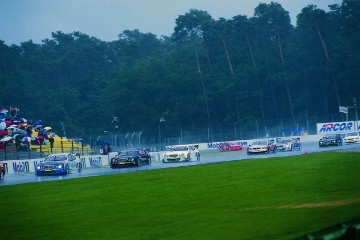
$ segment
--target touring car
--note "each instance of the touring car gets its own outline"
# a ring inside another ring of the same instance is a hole
[[[35,168],[35,173],[37,176],[42,175],[64,175],[75,172],[80,173],[82,172],[82,164],[78,155],[70,153],[59,153],[55,154],[51,154],[49,155],[43,160],[38,163]]]
[[[293,149],[293,139],[287,138],[276,138],[276,146],[277,150],[282,151],[292,151]]]
[[[252,143],[247,149],[247,154],[262,153],[268,153],[272,152],[275,153],[277,149],[274,139],[264,139],[262,140],[257,140]]]
[[[234,142],[224,142],[219,145],[219,151],[235,151],[242,150],[243,148],[242,144]]]
[[[319,147],[332,146],[341,146],[342,144],[342,139],[340,134],[325,134],[319,141]]]
[[[293,150],[297,150],[300,151],[302,147],[302,146],[301,142],[300,137],[294,137],[292,138]]]
[[[6,173],[6,170],[5,170],[3,162],[0,162],[0,181],[3,180]]]
[[[143,149],[125,149],[121,151],[110,160],[110,166],[111,168],[120,167],[133,166],[137,166],[139,167],[145,164],[147,165],[151,165],[151,157],[148,151],[147,151]]]
[[[190,161],[194,159],[198,161],[200,160],[200,153],[197,147],[198,146],[168,146],[166,147],[167,151],[164,153],[162,161],[163,163],[174,162],[179,162]]]
[[[360,133],[356,131],[352,132],[350,132],[346,133],[346,134],[343,140],[345,144],[346,143],[348,144],[353,143],[360,143]]]

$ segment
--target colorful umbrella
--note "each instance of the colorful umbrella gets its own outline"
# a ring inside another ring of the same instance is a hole
[[[10,112],[6,109],[2,109],[4,110],[0,110],[0,113],[4,115],[7,115],[7,113]]]
[[[4,130],[6,127],[6,123],[4,122],[0,122],[0,130]]]
[[[1,139],[0,140],[1,142],[5,142],[13,139],[12,138],[11,136],[7,136]]]
[[[22,140],[20,141],[24,142],[28,142],[32,140],[32,138],[27,136],[27,137],[22,138]]]

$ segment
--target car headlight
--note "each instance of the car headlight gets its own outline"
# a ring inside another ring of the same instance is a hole
[[[62,168],[62,165],[58,165],[57,168],[60,169]]]
[[[180,157],[184,157],[185,156],[183,152],[181,155],[180,153]]]
[[[36,167],[39,171],[41,168],[41,166],[39,165]]]

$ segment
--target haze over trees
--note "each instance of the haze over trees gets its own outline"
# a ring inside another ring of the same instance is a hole
[[[25,118],[36,120],[40,119],[60,132],[60,122],[65,123],[68,136],[81,136],[98,133],[113,126],[111,121],[115,115],[118,119],[119,132],[143,131],[156,137],[160,117],[166,118],[166,131],[169,136],[183,128],[189,131],[201,128],[215,129],[224,126],[237,127],[240,133],[257,127],[262,132],[279,125],[286,127],[306,126],[313,123],[340,120],[339,106],[353,106],[353,98],[360,99],[360,0],[344,0],[341,5],[331,5],[328,12],[311,5],[304,7],[297,17],[296,27],[291,24],[289,14],[280,4],[273,2],[269,4],[259,3],[252,17],[238,15],[228,19],[214,19],[205,11],[192,9],[176,18],[176,26],[172,35],[159,38],[151,33],[143,33],[137,30],[127,30],[120,33],[117,41],[106,42],[80,32],[66,33],[54,31],[51,39],[45,39],[40,45],[29,41],[9,46],[0,41],[0,55],[1,107],[18,107]]]

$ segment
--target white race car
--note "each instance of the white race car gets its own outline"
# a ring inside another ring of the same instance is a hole
[[[346,143],[348,144],[353,143],[359,143],[360,141],[360,133],[356,131],[352,132],[350,132],[346,133],[346,134],[343,140],[345,144]]]
[[[175,162],[190,161],[194,159],[198,161],[200,160],[200,154],[198,148],[195,146],[191,146],[184,145],[180,146],[167,146],[167,151],[164,153],[162,161],[164,163],[171,162]]]
[[[266,139],[262,140],[258,140],[253,142],[247,149],[247,154],[262,153],[270,153],[270,151],[274,153],[276,152],[277,148],[274,139]]]
[[[292,151],[293,149],[293,140],[289,138],[276,138],[276,146],[277,150],[284,151]]]

